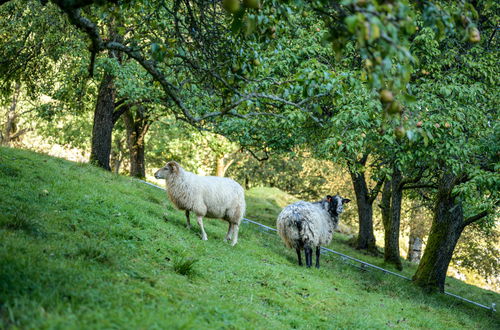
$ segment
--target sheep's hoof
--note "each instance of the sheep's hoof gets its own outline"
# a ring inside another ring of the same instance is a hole
[[[206,236],[202,236],[202,240],[205,241],[209,240],[208,239]]]
[[[186,225],[186,229],[191,230],[191,226],[190,225]]]

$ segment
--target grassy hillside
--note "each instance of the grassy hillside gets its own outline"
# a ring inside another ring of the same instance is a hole
[[[383,328],[390,327],[415,328],[499,328],[499,316],[442,295],[426,295],[410,283],[375,272],[363,273],[333,257],[325,256],[321,270],[300,268],[296,265],[294,253],[285,249],[277,238],[248,224],[242,225],[239,244],[233,248],[222,240],[227,229],[226,223],[218,220],[206,220],[205,225],[209,241],[200,241],[197,226],[191,231],[186,229],[184,215],[172,208],[163,192],[153,187],[91,167],[24,151],[0,148],[0,328],[250,328]],[[260,220],[281,206],[272,204],[272,194],[258,193],[249,195],[249,215]],[[454,281],[450,290],[484,302],[499,301],[499,295]],[[343,237],[338,235],[333,247],[354,254],[342,241]],[[266,203],[265,199],[271,201],[267,209],[255,209]]]
[[[296,201],[298,199],[276,188],[262,187],[256,187],[246,192],[246,196],[247,208],[245,216],[250,219],[254,219],[266,225],[275,227],[277,217],[283,207]]]

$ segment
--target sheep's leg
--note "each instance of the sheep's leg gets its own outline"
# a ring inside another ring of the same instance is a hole
[[[187,222],[187,226],[185,226],[189,229],[191,229],[190,218],[190,212],[191,211],[187,210],[185,212]]]
[[[309,268],[312,266],[312,248],[310,247],[305,247],[304,250],[305,250],[306,262],[306,267]]]
[[[304,265],[302,263],[301,253],[300,248],[296,248],[296,252],[298,257],[298,262],[299,266],[300,266]]]
[[[231,223],[229,223],[228,231],[226,235],[225,240],[228,241],[231,239],[232,235],[233,228],[233,224]]]
[[[319,270],[320,266],[320,262],[319,264],[320,256],[320,246],[317,246],[316,249],[316,266],[315,264],[316,268],[318,268]]]
[[[238,224],[232,224],[232,241],[231,245],[233,246],[237,244],[238,240],[238,236],[239,226]]]
[[[202,235],[202,240],[208,240],[207,235],[204,229],[203,222],[203,218],[202,216],[198,216],[197,219],[198,224],[200,227]]]

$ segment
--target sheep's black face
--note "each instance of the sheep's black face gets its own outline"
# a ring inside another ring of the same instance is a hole
[[[348,199],[342,198],[342,197],[338,195],[331,197],[333,196],[328,195],[327,198],[326,198],[329,204],[328,207],[328,211],[332,216],[336,216],[340,215],[343,211],[343,205],[348,203],[351,201]]]

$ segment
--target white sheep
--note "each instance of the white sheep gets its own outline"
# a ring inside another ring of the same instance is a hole
[[[179,164],[174,161],[170,161],[162,168],[157,171],[154,176],[158,179],[165,179],[168,196],[172,202],[178,209],[186,211],[187,227],[190,228],[189,212],[192,211],[197,215],[197,220],[200,227],[203,240],[207,240],[207,235],[203,226],[203,217],[214,218],[219,218],[229,222],[229,227],[225,240],[232,240],[232,247],[237,243],[239,227],[242,218],[245,212],[246,205],[243,188],[235,181],[228,178],[209,176],[199,176],[183,169]]]
[[[339,216],[343,211],[343,205],[351,201],[337,195],[333,197],[329,195],[325,199],[313,203],[302,201],[297,202],[287,206],[282,210],[277,219],[277,226],[278,232],[287,247],[295,249],[298,257],[298,263],[302,267],[301,249],[304,249],[307,267],[311,267],[312,263],[312,249],[316,247],[316,267],[319,268],[320,248],[321,245],[327,245],[331,242],[333,233],[338,224]]]

